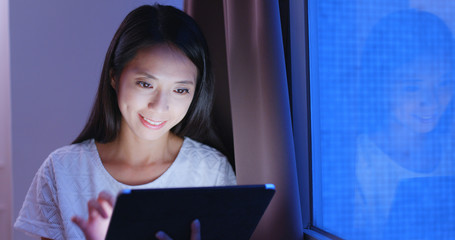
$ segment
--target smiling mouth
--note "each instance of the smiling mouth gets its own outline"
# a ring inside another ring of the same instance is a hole
[[[166,122],[167,121],[154,121],[145,117],[144,116],[140,114],[141,118],[149,124],[153,126],[159,126]]]
[[[437,117],[435,115],[432,115],[428,116],[417,116],[418,119],[424,123],[432,123],[436,121]]]

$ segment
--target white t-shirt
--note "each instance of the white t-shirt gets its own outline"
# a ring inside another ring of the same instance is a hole
[[[117,181],[109,174],[102,164],[94,140],[88,140],[78,144],[69,145],[56,150],[46,159],[36,174],[24,201],[22,208],[14,225],[16,229],[22,230],[34,236],[55,239],[84,239],[83,233],[71,220],[72,216],[77,215],[88,218],[87,202],[91,199],[97,197],[101,191],[106,191],[115,196],[121,189],[160,188],[234,185],[236,181],[234,173],[225,156],[214,149],[186,137],[179,153],[173,164],[158,178],[152,182],[146,184],[134,186],[127,185]]]
[[[369,239],[383,239],[379,233],[382,233],[388,217],[390,208],[394,199],[396,188],[399,182],[405,179],[436,176],[451,176],[455,175],[455,163],[452,156],[451,141],[446,142],[445,150],[442,154],[441,161],[437,167],[432,171],[427,173],[420,173],[412,171],[401,166],[393,160],[385,153],[366,135],[360,135],[357,140],[357,159],[355,172],[359,188],[356,193],[355,206],[355,226],[359,229],[367,229],[371,235]]]

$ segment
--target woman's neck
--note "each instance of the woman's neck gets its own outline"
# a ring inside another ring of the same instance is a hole
[[[407,169],[417,172],[428,172],[433,170],[439,164],[442,148],[434,140],[436,139],[429,136],[432,134],[422,134],[410,133],[406,131],[401,131],[397,129],[393,130],[389,129],[384,131],[373,134],[373,140],[380,149],[390,157],[393,161]]]
[[[155,140],[145,140],[131,134],[122,134],[122,131],[114,141],[104,144],[97,143],[98,151],[103,162],[120,163],[136,167],[154,164],[168,163],[172,163],[177,156],[183,141],[181,138],[170,132]]]

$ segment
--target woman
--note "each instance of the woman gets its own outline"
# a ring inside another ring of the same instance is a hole
[[[453,35],[443,21],[431,13],[413,9],[407,9],[392,13],[383,18],[375,25],[366,41],[362,61],[359,86],[359,121],[363,129],[357,140],[356,178],[358,183],[355,208],[356,228],[360,233],[358,239],[386,239],[391,238],[414,239],[413,234],[429,234],[436,224],[404,224],[406,220],[412,218],[410,212],[397,203],[406,192],[409,197],[412,191],[423,197],[426,184],[421,181],[433,182],[442,178],[455,175],[455,163],[453,159],[453,140],[449,134],[454,112],[454,51]],[[426,218],[430,219],[432,212],[426,212]],[[391,216],[401,211],[399,218]],[[394,226],[398,227],[397,231],[391,230]],[[434,203],[433,211],[438,206]],[[395,224],[398,219],[402,224]]]
[[[219,152],[206,144],[216,145],[210,121],[213,93],[213,82],[205,39],[194,21],[182,11],[169,6],[154,5],[139,7],[127,15],[114,36],[106,55],[96,99],[88,122],[73,144],[56,150],[44,162],[33,181],[14,227],[46,239],[79,239],[85,237],[89,239],[104,239],[112,210],[113,198],[121,189],[232,185],[236,184],[234,173],[226,158]],[[192,225],[193,240],[199,238],[199,224],[196,220]],[[156,235],[160,239],[168,239],[164,233],[160,232]]]

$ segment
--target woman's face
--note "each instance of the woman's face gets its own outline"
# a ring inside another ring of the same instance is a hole
[[[449,75],[449,64],[442,61],[431,61],[428,59],[418,59],[397,69],[391,75],[392,82],[390,92],[392,93],[390,102],[392,113],[392,121],[411,132],[418,133],[427,133],[433,130],[437,124],[452,98],[454,93],[454,76]]]
[[[112,80],[113,87],[117,89],[119,108],[122,114],[121,133],[147,140],[156,140],[168,134],[171,128],[178,124],[185,116],[193,99],[194,93],[196,87],[197,71],[196,67],[181,51],[174,47],[166,44],[161,44],[140,50],[132,61],[126,65],[121,74],[118,82],[118,86],[115,86],[115,81]]]

